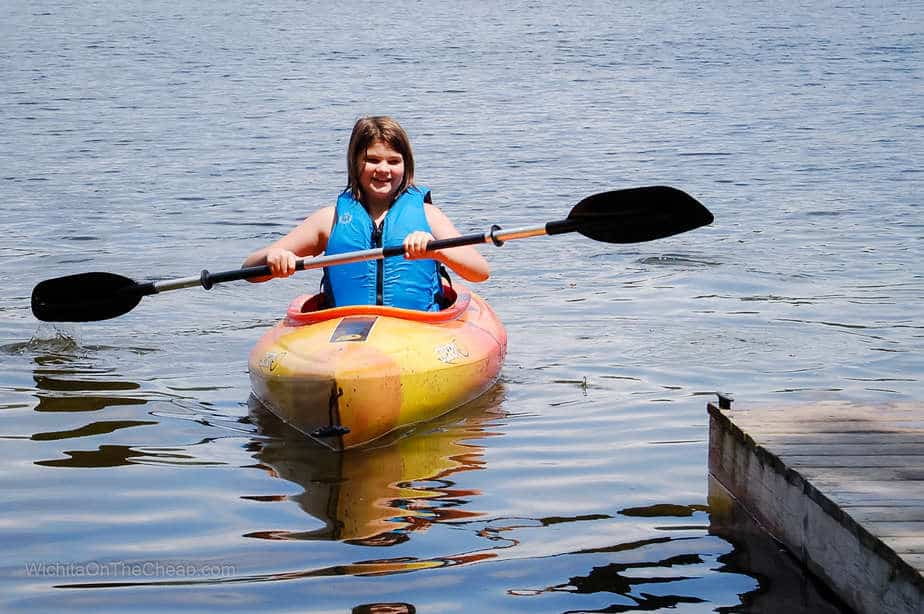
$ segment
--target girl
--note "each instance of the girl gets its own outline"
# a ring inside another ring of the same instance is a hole
[[[387,116],[361,118],[354,126],[348,149],[348,188],[338,196],[336,205],[322,208],[278,241],[248,256],[243,266],[268,264],[273,276],[251,280],[264,281],[273,277],[286,277],[294,273],[297,258],[325,253],[330,255],[403,243],[406,257],[361,262],[325,268],[322,285],[330,306],[377,304],[429,311],[438,310],[442,291],[438,262],[447,265],[467,281],[481,282],[489,277],[489,265],[474,247],[465,246],[427,253],[426,246],[429,241],[459,236],[457,229],[439,208],[432,204],[428,188],[414,184],[414,160],[408,135],[397,122]]]

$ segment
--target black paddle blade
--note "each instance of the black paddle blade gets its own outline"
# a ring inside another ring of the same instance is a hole
[[[653,186],[618,190],[595,194],[582,200],[573,208],[560,232],[577,231],[589,238],[607,243],[635,243],[659,239],[688,231],[713,222],[713,216],[710,211],[695,199],[679,189],[663,186]]]
[[[125,277],[105,272],[91,272],[42,281],[33,288],[31,300],[33,314],[38,319],[44,321],[63,321],[76,322],[104,320],[122,315],[135,307],[144,295],[152,293],[154,287],[150,284],[139,284]]]

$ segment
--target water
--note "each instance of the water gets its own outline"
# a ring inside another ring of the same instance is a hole
[[[741,407],[839,400],[872,404],[921,400],[924,339],[921,199],[924,120],[921,110],[924,10],[918,2],[708,6],[683,3],[462,3],[128,2],[10,2],[0,23],[0,195],[5,213],[0,242],[0,407],[2,411],[0,606],[4,611],[344,611],[374,603],[412,603],[419,612],[755,611],[836,612],[840,609],[760,532],[731,527],[709,496],[705,402],[715,390],[733,391]],[[380,448],[336,456],[325,453],[248,404],[247,350],[295,294],[317,287],[316,272],[261,286],[230,284],[153,296],[119,319],[90,324],[42,326],[31,317],[28,297],[38,280],[93,270],[155,280],[228,269],[332,198],[344,183],[344,153],[352,121],[364,113],[395,115],[412,136],[421,180],[464,233],[560,220],[583,197],[606,189],[663,184],[686,189],[715,212],[715,225],[657,242],[617,247],[570,235],[482,247],[494,272],[479,288],[508,326],[509,354],[499,385],[478,403]]]

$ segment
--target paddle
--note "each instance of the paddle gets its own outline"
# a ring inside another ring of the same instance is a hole
[[[583,199],[571,211],[566,219],[531,227],[504,230],[495,225],[488,232],[430,241],[427,250],[432,251],[491,242],[499,246],[506,241],[544,235],[552,235],[576,232],[594,240],[610,243],[636,243],[667,237],[712,223],[714,217],[704,206],[683,191],[671,187],[655,186],[603,192]],[[144,296],[199,285],[207,289],[218,283],[266,276],[271,274],[267,264],[215,273],[205,270],[198,276],[161,281],[140,283],[116,274],[100,272],[78,274],[43,281],[36,285],[32,294],[32,311],[37,319],[45,321],[96,321],[117,317],[133,309]],[[297,270],[311,269],[402,255],[405,249],[400,245],[297,260]]]

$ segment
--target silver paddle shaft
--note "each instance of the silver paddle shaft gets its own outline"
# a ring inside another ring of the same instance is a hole
[[[500,246],[506,241],[527,238],[549,234],[548,223],[538,226],[524,227],[504,230],[496,226],[487,232],[431,241],[428,245],[428,251],[434,251],[467,245],[490,243]],[[199,275],[175,279],[152,282],[154,293],[158,293],[200,285],[209,290],[215,283],[243,279],[256,278],[271,275],[268,264],[212,274],[205,270]],[[341,265],[402,255],[404,251],[403,245],[354,251],[342,254],[303,258],[296,261],[296,270],[306,270]]]

